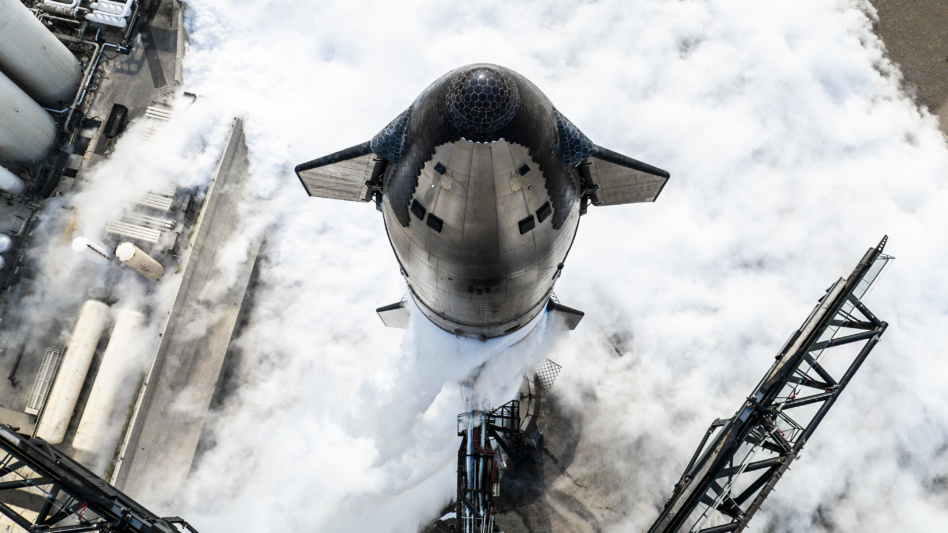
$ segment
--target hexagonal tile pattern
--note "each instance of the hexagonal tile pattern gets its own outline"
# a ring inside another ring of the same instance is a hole
[[[462,132],[468,131],[480,134],[494,132],[505,126],[513,119],[520,101],[516,85],[505,75],[487,67],[483,67],[466,72],[462,72],[451,82],[452,86],[448,93],[448,106],[452,121]]]

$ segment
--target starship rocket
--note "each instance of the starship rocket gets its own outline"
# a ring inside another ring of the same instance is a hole
[[[557,302],[552,293],[588,205],[601,206],[655,201],[669,177],[668,172],[597,145],[560,113],[535,85],[513,70],[490,64],[475,64],[453,70],[432,83],[411,105],[368,142],[296,166],[297,175],[310,196],[375,203],[383,216],[385,228],[415,304],[437,326],[454,334],[485,339],[507,335],[524,327],[543,311],[562,313],[571,329],[584,314]],[[403,327],[407,321],[406,301],[377,309],[385,324]]]

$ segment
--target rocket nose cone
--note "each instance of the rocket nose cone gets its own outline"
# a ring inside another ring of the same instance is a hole
[[[448,106],[452,121],[462,132],[471,132],[479,134],[491,133],[500,129],[509,123],[515,115],[518,105],[519,96],[516,84],[510,77],[499,71],[488,66],[478,66],[458,73],[450,83],[450,89],[448,95]]]

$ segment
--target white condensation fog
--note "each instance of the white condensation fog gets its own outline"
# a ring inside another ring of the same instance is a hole
[[[205,531],[362,530],[414,531],[435,516],[454,491],[455,417],[466,405],[462,381],[478,368],[497,377],[492,398],[515,386],[521,365],[546,355],[564,366],[555,391],[584,427],[573,474],[602,496],[589,507],[608,531],[638,531],[649,526],[709,422],[732,414],[826,287],[888,233],[895,262],[866,303],[891,327],[752,526],[758,531],[921,530],[948,521],[946,365],[938,350],[945,343],[948,151],[932,116],[919,112],[899,88],[899,75],[871,30],[872,6],[856,1],[556,2],[445,4],[437,2],[312,3],[215,0],[187,3],[186,89],[216,103],[219,123],[236,114],[245,119],[254,197],[244,207],[249,231],[266,231],[266,244],[249,323],[240,334],[236,389],[209,419],[208,444],[175,511]],[[415,319],[407,332],[383,328],[373,309],[399,299],[406,292],[379,215],[370,205],[308,199],[292,172],[294,165],[370,139],[436,78],[459,65],[483,61],[505,65],[527,76],[594,142],[669,170],[673,176],[656,204],[589,209],[556,290],[562,301],[587,313],[577,331],[552,338],[552,327],[525,352],[502,357],[493,347],[458,341]],[[615,358],[605,338],[623,345],[625,354]]]
[[[141,331],[141,344],[134,350],[142,368],[149,364],[146,354],[157,347],[159,332],[181,276],[174,272],[157,283],[150,282],[117,262],[105,266],[91,263],[71,249],[68,242],[79,234],[99,243],[108,240],[104,230],[105,221],[121,219],[122,211],[131,207],[136,197],[165,186],[194,187],[206,184],[214,167],[226,133],[226,125],[218,125],[208,117],[218,115],[210,106],[195,105],[177,115],[166,125],[160,126],[145,140],[149,123],[133,123],[115,146],[115,151],[109,159],[89,169],[74,190],[48,201],[31,236],[33,247],[28,252],[29,264],[36,266],[35,279],[28,292],[11,313],[14,319],[31,325],[11,333],[53,346],[66,342],[74,325],[72,321],[85,300],[91,298],[103,298],[106,292],[113,303],[113,314],[125,306],[148,314]]]

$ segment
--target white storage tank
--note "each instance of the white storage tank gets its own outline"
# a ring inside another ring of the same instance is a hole
[[[5,168],[0,165],[0,189],[15,196],[21,194],[26,188],[24,181]]]
[[[161,264],[130,242],[123,242],[116,248],[115,255],[120,261],[148,279],[156,281],[163,275],[164,270]]]
[[[42,105],[50,107],[65,107],[73,102],[82,73],[78,60],[19,0],[0,0],[0,69],[24,91]]]
[[[139,338],[141,328],[144,322],[144,315],[136,310],[127,308],[119,311],[115,324],[89,397],[80,420],[72,446],[78,450],[92,453],[101,458],[113,450],[129,403],[132,399],[139,375],[136,371],[142,369],[138,359],[134,356],[136,348],[142,342]]]
[[[53,385],[35,435],[52,444],[60,444],[63,440],[92,360],[96,348],[109,316],[109,307],[102,302],[91,300],[85,302],[68,345],[55,381]]]
[[[0,161],[17,162],[32,162],[40,160],[46,156],[55,141],[56,126],[49,114],[8,78],[0,72]]]
[[[79,236],[74,239],[72,243],[72,249],[90,261],[100,265],[106,265],[110,263],[112,259],[112,255],[107,250],[104,246],[83,236]]]

